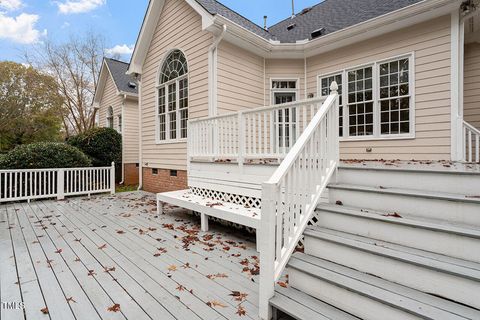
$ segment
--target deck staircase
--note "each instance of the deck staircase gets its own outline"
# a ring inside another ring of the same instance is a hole
[[[288,262],[284,275],[288,274],[288,285],[277,285],[270,303],[275,319],[279,310],[297,319],[435,319],[480,319],[480,172],[468,169],[450,169],[448,164],[435,168],[408,166],[366,166],[357,164],[340,166],[335,182],[328,186],[329,202],[319,204],[316,210],[317,224],[307,228],[304,234],[304,253],[295,253]]]

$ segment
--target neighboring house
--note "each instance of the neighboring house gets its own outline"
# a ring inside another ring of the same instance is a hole
[[[480,23],[478,1],[446,0],[326,0],[268,28],[262,28],[214,0],[151,0],[127,73],[139,80],[139,138],[140,187],[156,193],[160,211],[164,202],[200,212],[202,232],[208,230],[208,217],[215,217],[256,230],[261,263],[259,303],[261,319],[270,319],[272,307],[304,319],[352,319],[352,314],[363,319],[418,319],[480,318],[480,304],[474,293],[479,290],[480,258],[478,251],[480,201],[477,193],[480,183],[480,147]],[[338,160],[375,160],[379,162],[349,166]],[[287,266],[289,274],[288,283],[274,288]],[[293,254],[300,240],[305,246],[305,254]]]
[[[138,108],[138,84],[134,77],[127,75],[128,63],[112,59],[105,58],[100,72],[98,84],[94,99],[94,107],[98,109],[97,114],[98,127],[108,127],[117,130],[122,136],[122,180],[124,184],[129,185],[138,184],[139,168],[139,152],[138,141],[139,137]]]

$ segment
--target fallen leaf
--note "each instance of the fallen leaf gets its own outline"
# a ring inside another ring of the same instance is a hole
[[[46,307],[40,310],[43,314],[48,314],[49,312],[48,308]]]
[[[98,249],[102,250],[106,248],[107,246],[107,244],[103,244],[102,246],[98,247]]]
[[[107,272],[113,272],[117,269],[114,267],[104,267],[104,271]]]
[[[170,265],[168,268],[169,271],[176,271],[177,270],[177,266],[173,265]]]
[[[125,231],[121,230],[117,230],[116,233],[119,234],[125,234]]]
[[[179,291],[184,291],[186,289],[183,285],[179,285],[176,289]]]
[[[87,275],[89,276],[93,276],[97,274],[93,271],[95,270],[89,270]]]
[[[387,217],[402,218],[402,216],[395,212],[394,213],[384,214],[383,216]]]
[[[115,303],[115,304],[107,309],[108,311],[112,312],[116,312],[120,311],[120,304]]]
[[[284,288],[287,288],[289,286],[284,282],[278,281],[280,282],[277,282],[278,285]]]
[[[237,314],[240,316],[245,316],[246,314],[246,310],[242,307],[244,306],[238,305],[236,313]]]
[[[54,252],[58,254],[62,253],[63,250],[61,249],[59,249]]]
[[[248,295],[248,294],[240,292],[241,291],[231,291],[233,292],[229,295],[232,296],[236,301],[243,302],[245,300]]]
[[[336,205],[338,205],[342,206],[343,204],[343,202],[339,200],[337,200],[336,203]]]
[[[70,297],[66,299],[69,304],[71,302],[76,303],[76,301],[72,298],[74,297]]]
[[[213,301],[208,301],[206,304],[210,307],[214,308],[215,307],[219,307],[226,308],[227,306],[220,302],[215,300],[211,300]]]

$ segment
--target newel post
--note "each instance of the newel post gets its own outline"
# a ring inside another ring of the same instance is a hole
[[[259,304],[259,315],[262,320],[270,320],[272,316],[272,308],[270,307],[269,300],[274,296],[275,276],[275,232],[276,210],[276,205],[275,201],[276,195],[276,187],[274,184],[264,183],[262,185],[262,203],[260,229],[259,231],[260,233],[260,237],[256,237],[260,240],[260,267]]]
[[[330,90],[330,94],[335,95],[335,99],[333,109],[333,116],[334,118],[333,123],[334,125],[332,130],[332,134],[334,138],[334,145],[333,149],[334,155],[334,160],[338,167],[340,157],[339,134],[339,104],[338,85],[336,81],[331,82]]]
[[[112,195],[115,194],[115,186],[116,188],[115,181],[115,163],[113,162],[111,163],[110,176],[110,183],[111,193]]]
[[[63,200],[65,197],[65,192],[64,188],[65,184],[64,182],[65,174],[65,170],[63,169],[59,169],[57,172],[57,200]]]

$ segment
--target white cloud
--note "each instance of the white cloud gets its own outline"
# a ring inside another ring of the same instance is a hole
[[[57,3],[60,12],[64,14],[85,13],[93,10],[105,4],[107,0],[69,0]]]
[[[0,0],[0,8],[3,9],[10,11],[20,9],[23,5],[22,0]]]
[[[42,32],[35,28],[36,23],[39,19],[39,15],[22,13],[16,17],[10,17],[5,15],[4,13],[0,12],[0,39],[8,39],[15,42],[25,44],[29,44],[38,42],[41,36],[47,35],[46,29]]]
[[[133,45],[129,46],[125,44],[121,45],[117,45],[112,48],[108,49],[106,49],[105,53],[110,56],[119,55],[129,55],[133,53],[134,47]]]

